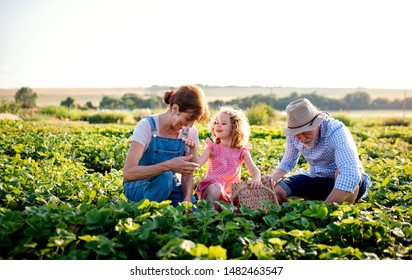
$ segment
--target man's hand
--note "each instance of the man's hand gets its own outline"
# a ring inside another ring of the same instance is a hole
[[[262,177],[261,182],[266,185],[266,184],[270,182],[271,179],[272,181],[272,176],[270,175],[266,175]]]
[[[261,180],[263,184],[267,184],[271,179],[276,184],[279,182],[286,176],[287,172],[279,168],[275,168],[275,169],[271,175],[267,175],[263,176]]]

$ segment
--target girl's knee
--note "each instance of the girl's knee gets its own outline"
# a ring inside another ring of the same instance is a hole
[[[216,201],[220,199],[221,193],[219,189],[214,184],[210,184],[205,190],[204,195],[205,199],[211,201]]]

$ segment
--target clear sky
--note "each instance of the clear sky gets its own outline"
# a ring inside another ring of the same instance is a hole
[[[247,86],[319,87],[356,88],[354,87],[412,89],[412,30],[411,1],[404,0],[232,0],[46,0],[0,0],[0,88],[15,88],[26,86],[34,88],[47,87],[130,87],[160,85],[176,86],[186,83],[194,83],[223,86],[230,85]]]

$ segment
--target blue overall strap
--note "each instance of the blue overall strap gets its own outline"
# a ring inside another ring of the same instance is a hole
[[[155,120],[153,116],[147,116],[143,117],[146,118],[149,122],[151,126],[152,136],[156,137],[154,136],[156,136],[156,132],[157,130]]]
[[[187,140],[189,132],[189,127],[185,127],[183,131],[184,138],[186,138]]]

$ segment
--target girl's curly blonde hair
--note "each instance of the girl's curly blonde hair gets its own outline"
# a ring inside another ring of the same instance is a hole
[[[209,123],[210,131],[212,132],[214,143],[220,143],[220,138],[216,137],[214,130],[214,124],[216,120],[220,115],[224,113],[229,115],[231,123],[232,131],[232,139],[231,148],[242,148],[248,143],[250,134],[250,127],[248,119],[244,113],[242,109],[232,106],[222,106],[217,113],[213,115]]]

